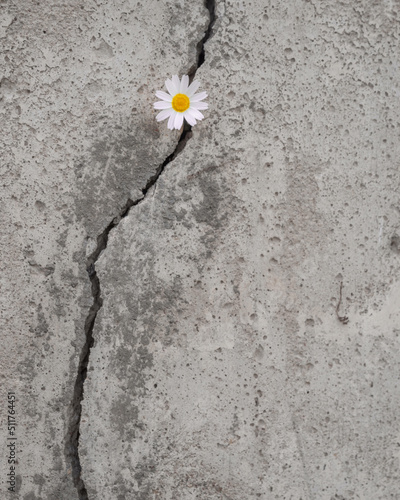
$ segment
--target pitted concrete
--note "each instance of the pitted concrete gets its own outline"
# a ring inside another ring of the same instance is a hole
[[[394,6],[381,5],[373,12],[366,2],[354,8],[326,2],[317,6],[302,2],[287,4],[255,2],[238,5],[218,1],[214,35],[206,46],[206,60],[198,73],[209,92],[210,111],[182,152],[165,170],[152,193],[115,229],[97,266],[105,302],[96,320],[82,427],[83,475],[90,497],[160,499],[397,498],[399,489],[397,441],[399,316],[399,259],[391,244],[399,226],[398,195],[398,88],[391,68],[397,66],[393,43],[398,35]],[[344,296],[337,310],[341,282]],[[337,317],[349,316],[348,325]]]
[[[398,408],[400,262],[398,248],[400,230],[399,169],[399,2],[329,2],[217,1],[212,37],[206,42],[205,61],[196,74],[209,94],[206,119],[193,128],[193,135],[143,198],[142,189],[176,147],[180,135],[154,120],[154,93],[172,73],[186,74],[196,66],[196,48],[210,20],[203,4],[192,2],[109,3],[105,2],[9,6],[1,24],[5,73],[1,83],[4,124],[3,288],[2,304],[5,338],[1,351],[3,381],[19,395],[20,436],[18,475],[19,499],[79,499],[67,448],[74,386],[84,339],[84,324],[93,300],[85,267],[101,233],[131,200],[143,199],[109,232],[107,244],[96,264],[103,302],[95,321],[80,423],[79,454],[88,499],[176,500],[311,499],[399,499]]]
[[[207,11],[201,2],[193,2],[190,10],[184,9],[181,2],[74,2],[63,3],[46,1],[2,4],[1,32],[2,58],[1,70],[2,158],[2,336],[1,361],[4,391],[13,390],[17,395],[18,440],[17,492],[10,498],[59,500],[79,498],[73,479],[77,465],[71,463],[69,426],[77,417],[71,408],[79,361],[85,341],[85,322],[93,300],[86,268],[86,256],[93,252],[98,237],[128,202],[142,197],[142,190],[164,160],[175,148],[179,135],[157,126],[152,107],[155,90],[162,87],[167,74],[188,72],[196,64],[197,46],[208,23]],[[7,493],[6,475],[9,466],[2,461],[2,499]],[[7,435],[2,433],[2,448],[5,455]],[[0,414],[6,418],[6,396]]]

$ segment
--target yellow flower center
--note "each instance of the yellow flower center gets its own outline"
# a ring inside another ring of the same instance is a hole
[[[179,112],[183,112],[187,110],[189,108],[190,104],[190,99],[184,94],[177,93],[173,98],[172,101],[172,107],[175,111]]]

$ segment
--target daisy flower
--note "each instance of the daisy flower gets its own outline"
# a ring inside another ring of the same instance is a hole
[[[196,120],[202,120],[204,117],[200,110],[208,109],[208,104],[201,101],[207,97],[207,92],[196,93],[200,85],[199,81],[194,81],[189,85],[189,77],[185,74],[180,81],[178,76],[174,75],[171,80],[167,79],[165,83],[168,93],[161,91],[157,91],[156,96],[163,101],[154,102],[154,108],[158,110],[162,110],[156,117],[157,121],[161,121],[169,118],[168,123],[168,129],[180,129],[183,123],[184,118],[190,126],[197,124]]]

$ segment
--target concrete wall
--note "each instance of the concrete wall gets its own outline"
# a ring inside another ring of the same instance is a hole
[[[242,500],[248,499],[373,500],[400,499],[399,355],[400,331],[400,88],[400,2],[396,0],[319,1],[218,0],[204,5],[202,0],[94,1],[0,2],[1,223],[1,418],[4,424],[15,410],[16,433],[2,425],[1,498],[28,500]],[[194,74],[209,95],[205,120],[183,134],[155,121],[154,94],[172,74]],[[10,453],[16,453],[15,492],[9,491]]]

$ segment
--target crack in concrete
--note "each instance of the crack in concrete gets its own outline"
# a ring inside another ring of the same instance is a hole
[[[86,267],[91,284],[93,302],[85,322],[85,342],[80,355],[77,378],[75,382],[72,406],[72,416],[69,423],[65,449],[67,458],[71,461],[73,481],[78,493],[79,500],[89,500],[88,493],[81,475],[81,467],[79,451],[80,426],[82,410],[81,402],[84,396],[84,384],[86,379],[91,349],[94,343],[93,330],[97,314],[103,304],[101,293],[100,282],[95,269],[95,264],[102,252],[107,248],[109,233],[119,224],[121,220],[129,214],[130,209],[143,201],[150,189],[154,186],[168,164],[172,162],[184,149],[188,140],[192,137],[191,125],[185,124],[175,149],[158,168],[155,174],[148,180],[146,185],[142,190],[142,196],[134,200],[128,199],[124,207],[97,238],[97,245],[95,250],[88,258]],[[204,36],[200,41],[197,47],[197,59],[196,63],[189,73],[190,82],[192,81],[198,68],[205,62],[205,45],[212,33],[212,29],[216,19],[215,10],[216,0],[204,0],[210,17],[207,29]]]

